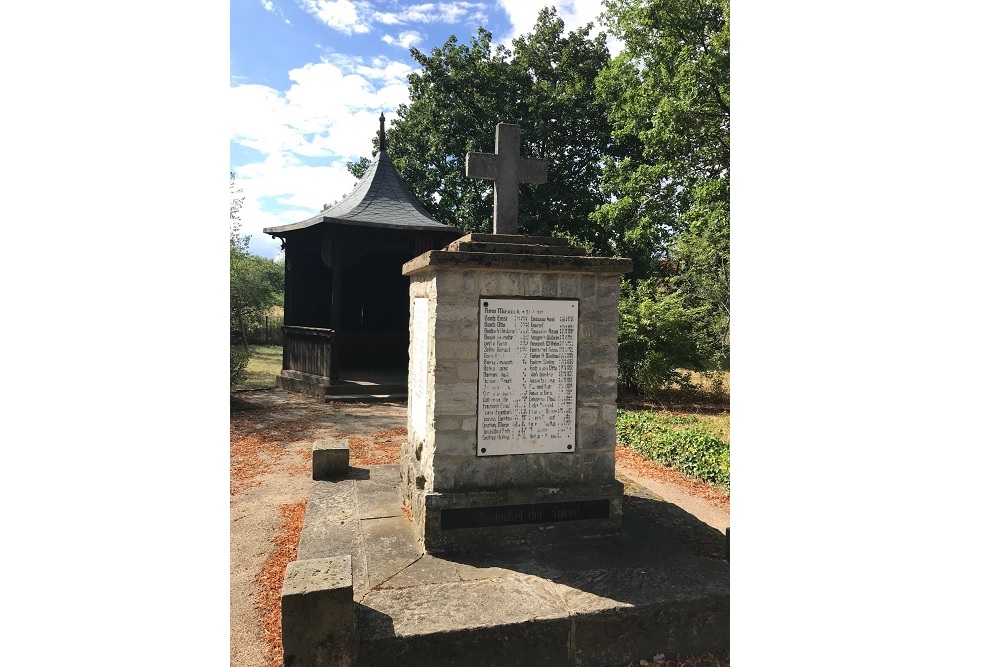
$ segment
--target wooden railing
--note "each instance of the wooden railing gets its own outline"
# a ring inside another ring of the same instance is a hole
[[[285,326],[282,328],[284,335],[283,358],[282,369],[315,376],[328,378],[335,381],[338,377],[338,360],[334,348],[336,332],[332,329],[294,326]]]

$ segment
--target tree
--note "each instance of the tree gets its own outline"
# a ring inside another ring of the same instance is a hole
[[[231,193],[230,264],[230,312],[231,330],[239,332],[243,351],[248,353],[247,334],[247,320],[261,317],[269,308],[282,302],[284,286],[284,271],[281,264],[253,254],[249,251],[249,235],[241,235],[239,214],[244,198],[235,196],[242,192],[235,187],[235,174],[231,172]]]
[[[454,36],[426,55],[413,48],[410,53],[423,69],[409,77],[411,103],[401,106],[385,137],[395,166],[418,200],[435,218],[469,231],[492,231],[492,182],[465,177],[465,157],[468,152],[493,152],[496,123],[517,123],[522,129],[522,155],[549,159],[547,183],[536,186],[521,185],[519,201],[519,227],[526,234],[565,236],[600,253],[611,247],[602,229],[589,216],[604,198],[597,186],[600,180],[601,156],[612,147],[611,128],[594,88],[595,77],[610,60],[603,34],[589,38],[590,25],[564,35],[564,24],[552,7],[540,12],[533,32],[513,41],[513,53],[502,46],[493,47],[491,34],[482,27],[469,44],[459,44]],[[359,179],[368,163],[366,157],[348,166]]]
[[[624,41],[625,48],[598,77],[597,88],[609,111],[614,137],[625,150],[622,156],[606,158],[604,190],[609,199],[594,216],[610,229],[623,230],[627,240],[647,252],[651,263],[637,272],[637,278],[659,273],[666,278],[665,288],[678,294],[687,309],[698,315],[700,334],[705,334],[703,355],[721,361],[729,357],[729,163],[730,159],[729,0],[606,0],[606,19],[612,33]]]

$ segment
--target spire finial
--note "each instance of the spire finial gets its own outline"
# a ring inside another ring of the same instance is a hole
[[[385,126],[385,120],[384,113],[380,112],[380,116],[379,145],[379,151],[386,151]]]

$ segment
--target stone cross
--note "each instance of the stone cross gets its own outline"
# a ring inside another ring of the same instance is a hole
[[[546,183],[547,160],[520,157],[520,130],[519,125],[500,123],[496,125],[495,154],[479,153],[468,153],[466,163],[466,177],[494,180],[494,234],[517,234],[518,198],[518,183],[523,182],[537,184]]]

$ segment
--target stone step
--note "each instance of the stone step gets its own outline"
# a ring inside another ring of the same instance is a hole
[[[442,557],[423,553],[401,503],[398,465],[352,467],[344,480],[313,483],[299,544],[299,560],[339,558],[349,555],[356,634],[345,635],[338,650],[353,655],[356,667],[392,664],[448,666],[509,667],[524,665],[578,665],[582,667],[607,667],[633,663],[658,655],[698,655],[729,651],[729,572],[724,535],[644,488],[634,486],[626,491],[621,535],[596,539],[566,539],[554,544],[542,539]],[[312,627],[311,615],[286,620]],[[351,605],[345,596],[338,606]]]
[[[516,254],[527,255],[581,256],[586,255],[586,250],[575,246],[562,245],[558,246],[504,243],[469,242],[457,241],[448,245],[446,249],[451,252],[470,252]]]
[[[360,402],[381,401],[406,401],[408,397],[408,393],[361,393],[325,395],[324,402],[356,401]]]
[[[367,393],[374,394],[396,394],[401,393],[405,395],[408,390],[407,384],[403,383],[382,384],[363,382],[342,381],[337,383],[329,385],[324,389],[327,396],[335,396]]]
[[[559,237],[515,235],[478,233],[471,233],[459,238],[456,242],[474,242],[537,245],[560,246],[569,246],[569,240]]]

